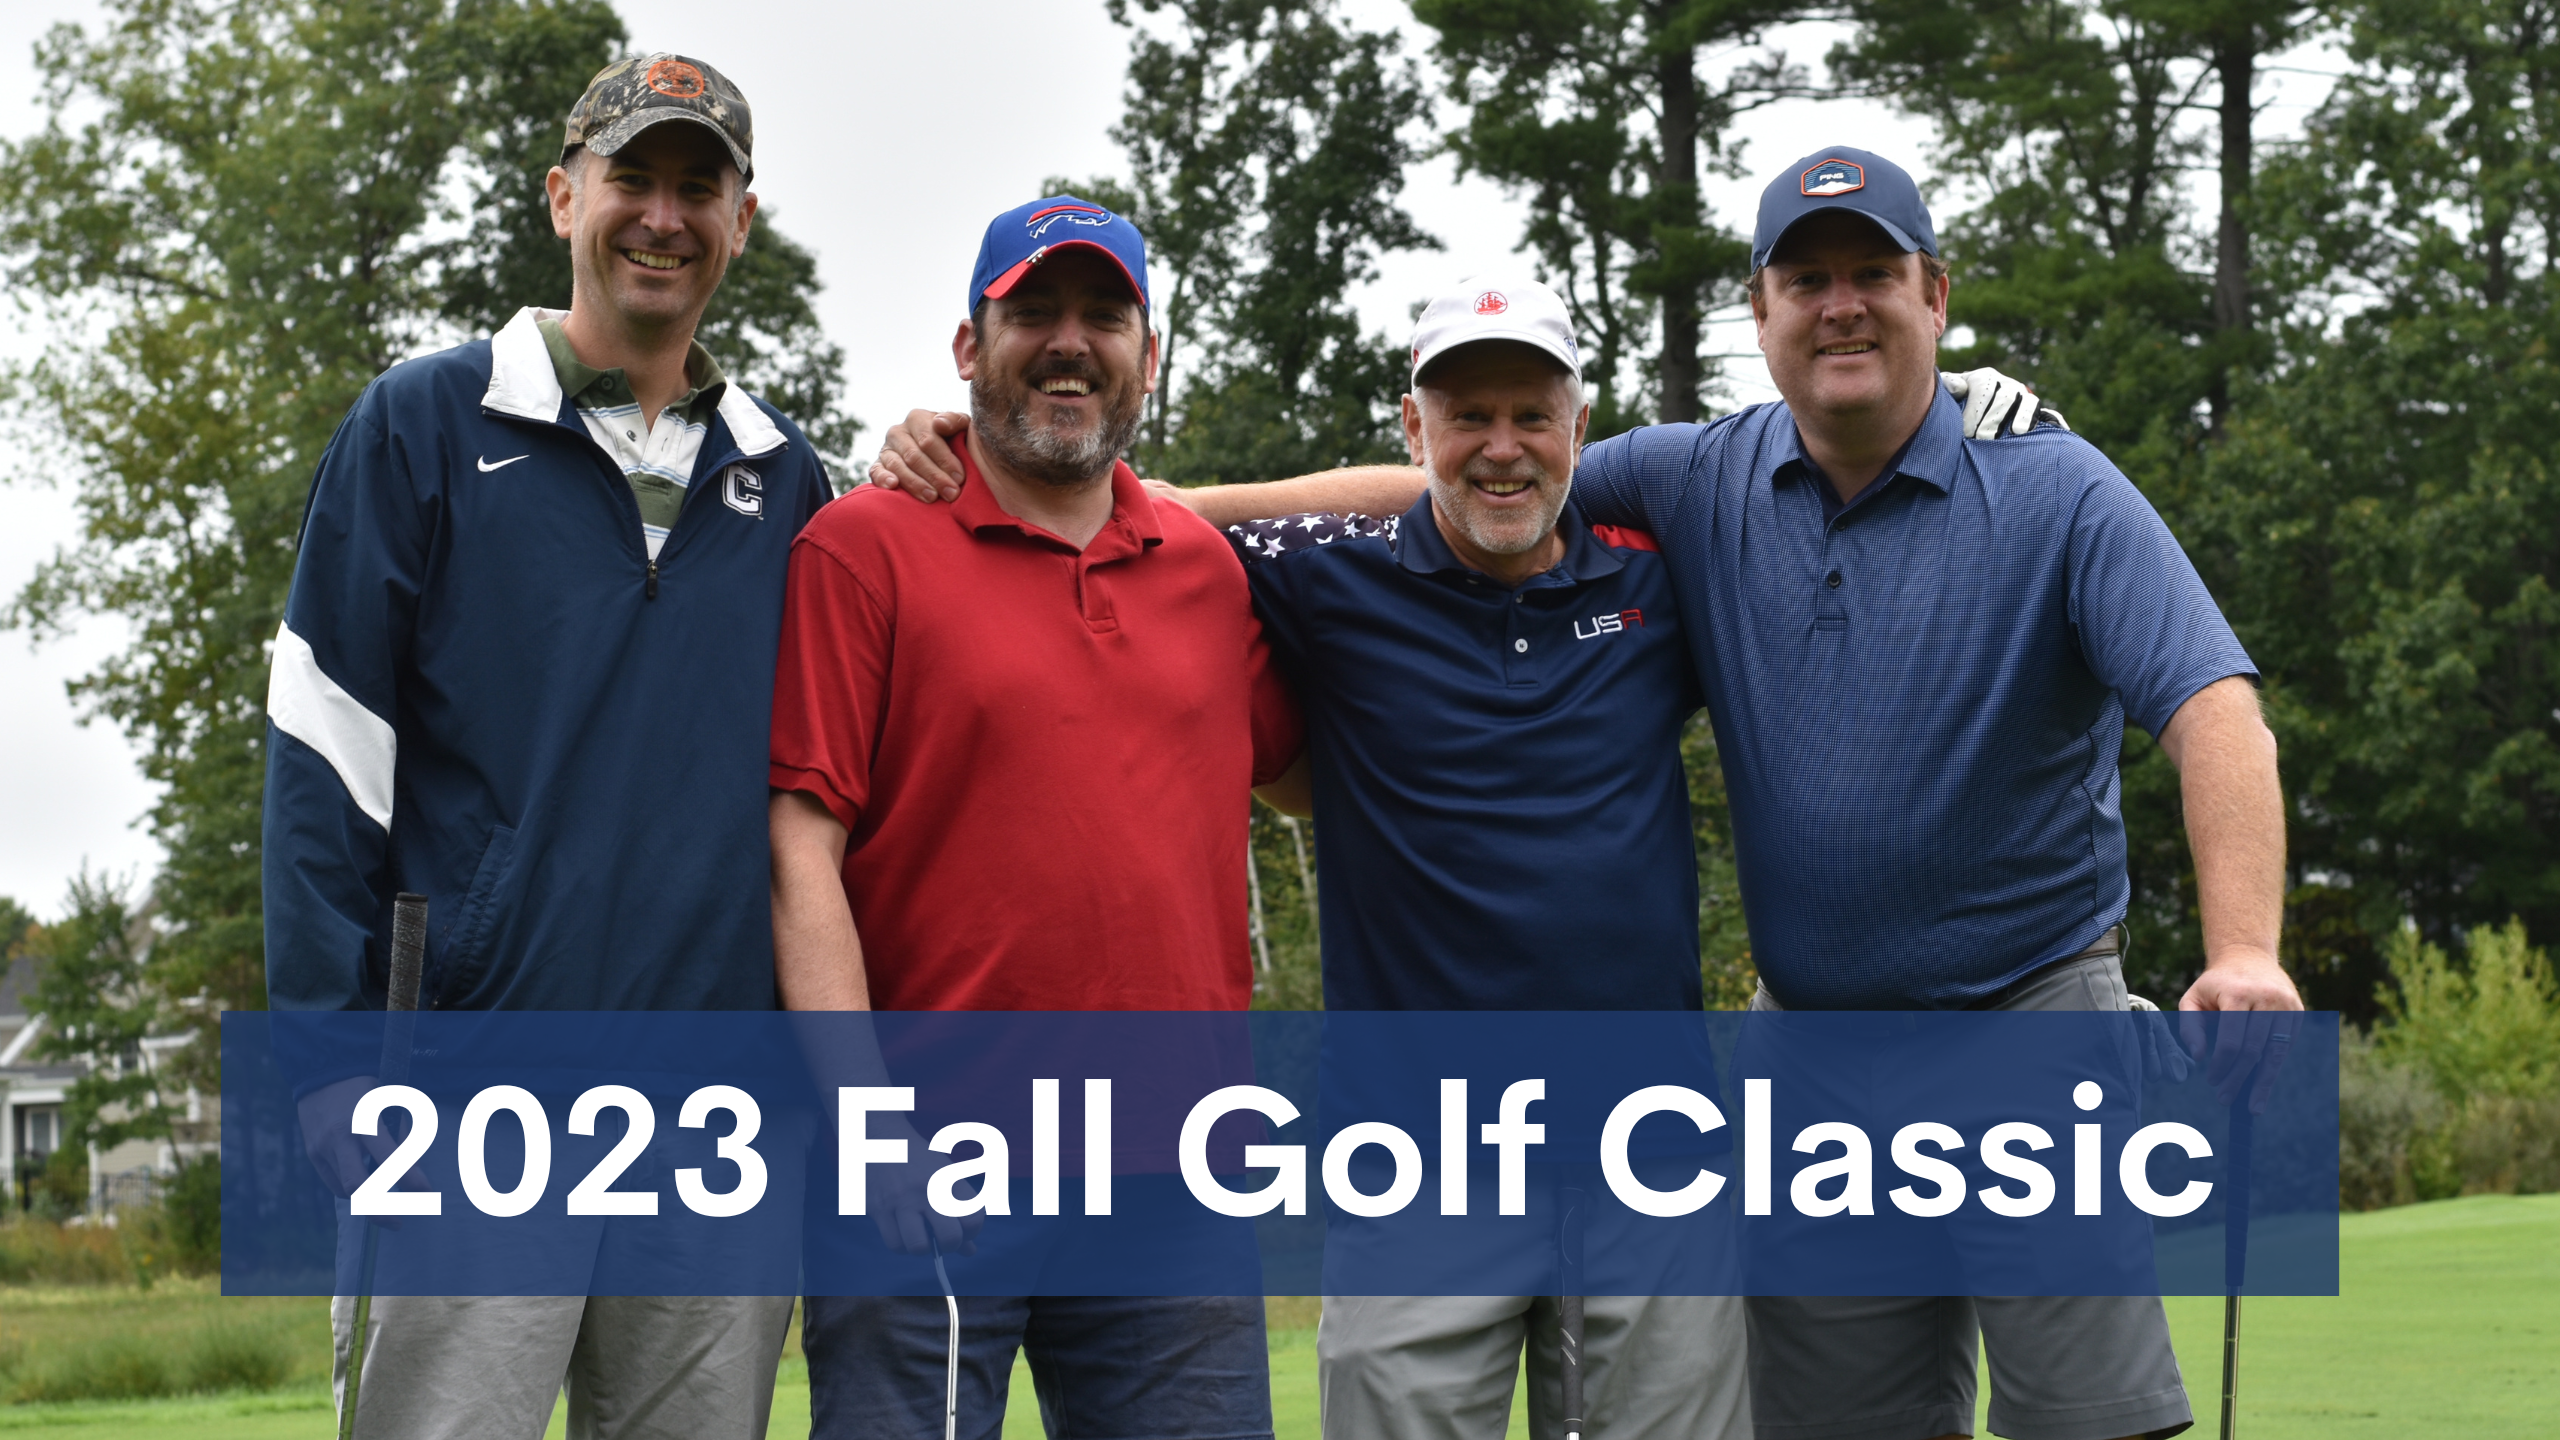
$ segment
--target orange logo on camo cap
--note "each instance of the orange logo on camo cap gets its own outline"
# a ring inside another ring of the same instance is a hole
[[[658,59],[647,71],[646,82],[650,89],[674,99],[689,100],[698,98],[706,92],[707,87],[701,71],[693,65],[678,59]]]
[[[688,57],[662,53],[624,59],[606,67],[594,77],[567,119],[562,154],[581,146],[603,157],[615,154],[641,132],[662,122],[679,121],[700,125],[720,137],[742,177],[752,179],[752,117],[750,107],[737,87],[713,67]]]

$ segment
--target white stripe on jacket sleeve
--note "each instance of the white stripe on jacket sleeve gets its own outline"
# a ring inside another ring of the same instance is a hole
[[[375,714],[323,672],[311,645],[286,625],[280,626],[274,649],[267,712],[279,729],[315,750],[336,771],[354,804],[387,831],[392,815],[396,736],[392,725]]]

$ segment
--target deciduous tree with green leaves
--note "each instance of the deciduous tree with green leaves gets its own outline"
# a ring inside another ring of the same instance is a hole
[[[1404,456],[1397,411],[1405,377],[1401,339],[1363,330],[1349,297],[1385,253],[1437,247],[1398,203],[1429,100],[1396,34],[1358,29],[1331,0],[1111,0],[1112,18],[1132,30],[1125,113],[1111,133],[1130,159],[1129,181],[1051,182],[1131,215],[1149,241],[1164,356],[1159,392],[1136,458],[1147,473],[1181,481],[1249,481]]]
[[[170,1032],[179,1008],[164,994],[150,963],[157,933],[150,916],[135,905],[131,883],[83,872],[71,881],[64,919],[36,929],[27,948],[36,961],[35,984],[27,999],[31,1010],[42,1015],[45,1029],[34,1039],[33,1054],[42,1059],[86,1062],[84,1072],[65,1090],[62,1148],[110,1147],[131,1139],[168,1138],[186,1088],[185,1072],[161,1073],[145,1053],[141,1042]]]
[[[2191,544],[2265,669],[2292,801],[2295,864],[2370,938],[2391,936],[2408,916],[2434,944],[2517,915],[2532,934],[2560,933],[2560,493],[2551,440],[2560,387],[2560,12],[2547,0],[2507,0],[2456,9],[2384,0],[2348,10],[2351,72],[2310,125],[2306,146],[2263,171],[2255,188],[2263,264],[2307,296],[2266,379],[2238,393],[2227,442],[2211,455],[2188,511],[2203,523]],[[2376,978],[2371,948],[2335,958]]]
[[[9,620],[46,636],[100,613],[130,622],[132,645],[73,686],[74,698],[142,743],[144,772],[165,787],[150,822],[168,857],[151,895],[161,933],[142,964],[204,1036],[179,1062],[202,1082],[218,1063],[214,1016],[264,1004],[259,827],[267,656],[291,574],[302,507],[319,454],[366,383],[401,358],[462,339],[522,303],[565,303],[567,268],[538,187],[569,104],[626,37],[604,0],[108,0],[102,26],[58,26],[37,49],[48,121],[33,137],[0,148],[0,261],[13,291],[44,306],[55,338],[41,361],[12,375],[19,417],[34,432],[32,471],[74,484],[82,535],[10,603]],[[818,336],[807,302],[815,281],[807,254],[762,225],[709,330],[731,374],[791,406],[822,445],[850,438],[836,403],[838,354]],[[462,236],[438,238],[438,221],[460,221]],[[459,216],[442,209],[456,192],[471,197]]]

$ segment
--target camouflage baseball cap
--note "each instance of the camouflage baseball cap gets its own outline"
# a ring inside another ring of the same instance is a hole
[[[580,145],[602,157],[615,154],[641,132],[663,121],[690,121],[712,131],[724,142],[743,180],[752,180],[752,115],[740,89],[708,64],[666,52],[620,60],[598,72],[568,117],[562,156]]]

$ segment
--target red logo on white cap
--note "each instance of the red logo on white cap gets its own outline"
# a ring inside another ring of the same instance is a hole
[[[1474,313],[1481,316],[1491,316],[1506,313],[1510,306],[1506,296],[1497,291],[1487,291],[1479,295],[1474,304]]]

